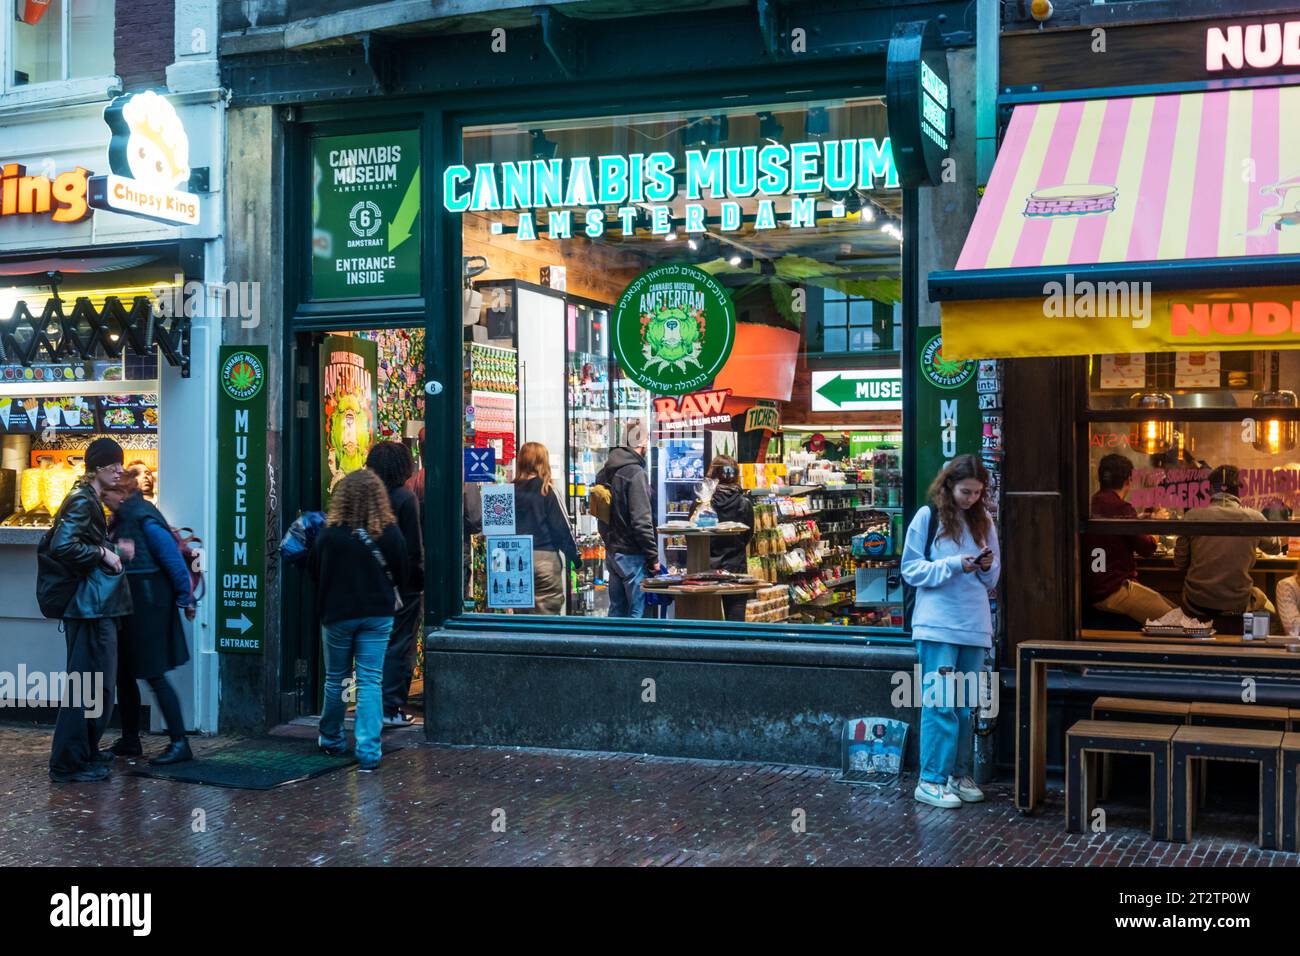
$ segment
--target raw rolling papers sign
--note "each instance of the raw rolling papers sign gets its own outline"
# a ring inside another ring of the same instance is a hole
[[[224,652],[261,653],[264,630],[266,461],[267,411],[266,374],[267,346],[224,346],[220,349],[218,371],[217,515],[215,577],[218,593],[216,650]]]

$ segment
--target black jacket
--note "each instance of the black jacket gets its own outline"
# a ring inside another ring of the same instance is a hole
[[[76,591],[63,616],[72,619],[114,618],[129,615],[134,610],[125,573],[111,574],[102,565],[101,547],[109,546],[106,520],[102,504],[89,481],[83,479],[75,484],[60,508],[51,532],[49,554],[73,574],[81,579]]]
[[[407,572],[406,578],[398,581],[403,597],[413,597],[423,592],[424,584],[424,571],[421,521],[419,503],[413,491],[408,486],[400,486],[389,491],[390,502],[398,527],[405,541]]]
[[[393,617],[395,613],[393,582],[376,560],[369,547],[350,529],[339,526],[326,526],[316,537],[308,562],[309,569],[317,585],[317,605],[322,624],[372,617]],[[396,525],[387,526],[378,542],[372,538],[383,556],[395,582],[406,580],[406,543]]]
[[[515,482],[516,534],[532,534],[534,550],[540,552],[563,552],[570,563],[579,563],[579,554],[570,528],[553,487],[549,495],[543,496],[541,492],[542,479],[535,477]]]
[[[605,465],[596,476],[595,483],[611,487],[611,520],[609,524],[600,521],[598,529],[608,551],[625,554],[640,554],[649,562],[657,561],[658,549],[645,460],[633,450],[621,446],[613,449]]]
[[[713,538],[710,543],[710,564],[713,569],[721,569],[739,573],[747,572],[747,545],[752,537],[754,520],[752,503],[747,495],[737,485],[719,485],[715,489],[711,503],[720,522],[739,522],[745,524],[750,530],[743,535],[727,535]]]

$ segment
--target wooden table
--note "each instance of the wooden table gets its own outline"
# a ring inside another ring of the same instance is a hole
[[[1265,639],[1244,640],[1242,635],[1216,633],[1208,638],[1148,635],[1135,631],[1096,629],[1085,629],[1080,630],[1082,640],[1133,642],[1150,642],[1158,644],[1178,644],[1208,646],[1225,645],[1272,647],[1285,647],[1293,645],[1300,645],[1300,639],[1279,635],[1271,635]]]
[[[713,538],[748,534],[750,529],[740,530],[717,530],[713,527],[697,528],[675,528],[660,526],[656,532],[662,536],[685,536],[687,543],[687,573],[705,572],[711,569],[711,543]]]
[[[768,584],[738,585],[730,585],[724,590],[718,590],[678,587],[647,587],[642,581],[642,590],[648,594],[668,594],[674,597],[674,615],[676,619],[719,621],[725,620],[722,601],[722,597],[751,595]]]
[[[1024,813],[1032,813],[1046,796],[1047,668],[1053,665],[1095,666],[1202,671],[1208,674],[1231,672],[1259,675],[1272,674],[1300,675],[1300,655],[1284,647],[1258,642],[1201,641],[1196,643],[1163,643],[1143,638],[1141,642],[1112,640],[1024,641],[1017,646],[1017,671],[1016,806]]]

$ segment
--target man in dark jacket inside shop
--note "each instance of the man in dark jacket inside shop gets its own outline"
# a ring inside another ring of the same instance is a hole
[[[401,442],[381,441],[371,448],[365,466],[375,472],[386,486],[397,526],[406,542],[406,580],[398,583],[403,606],[396,614],[385,655],[382,683],[383,710],[382,727],[387,728],[409,726],[415,721],[402,710],[406,705],[414,672],[418,635],[423,623],[423,596],[424,574],[420,504],[409,483],[415,476],[415,464],[410,450]]]
[[[99,743],[111,715],[117,651],[116,619],[133,613],[132,600],[121,559],[109,541],[101,494],[117,483],[123,471],[123,449],[110,438],[98,438],[90,444],[85,453],[85,473],[65,498],[40,549],[59,570],[55,571],[41,563],[37,583],[44,611],[51,592],[71,592],[61,614],[67,647],[67,683],[56,720],[49,769],[51,780],[61,783],[106,780],[111,753],[100,754]]]
[[[645,597],[640,585],[644,578],[655,573],[658,559],[657,542],[645,456],[648,442],[647,429],[639,422],[634,422],[626,429],[624,445],[615,447],[594,482],[611,488],[610,523],[599,522],[598,529],[607,551],[606,564],[609,580],[609,617],[645,617]]]

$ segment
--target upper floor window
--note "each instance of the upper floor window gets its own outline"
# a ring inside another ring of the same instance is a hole
[[[3,73],[4,90],[12,90],[30,85],[78,78],[111,75],[114,71],[114,0],[8,0],[7,5],[12,5],[13,15],[4,17],[3,35],[6,68]],[[164,31],[163,36],[169,41],[170,31]],[[140,42],[150,42],[153,38],[142,38]]]
[[[899,303],[884,302],[832,288],[809,287],[808,354],[834,355],[898,351],[901,347],[901,308]]]

